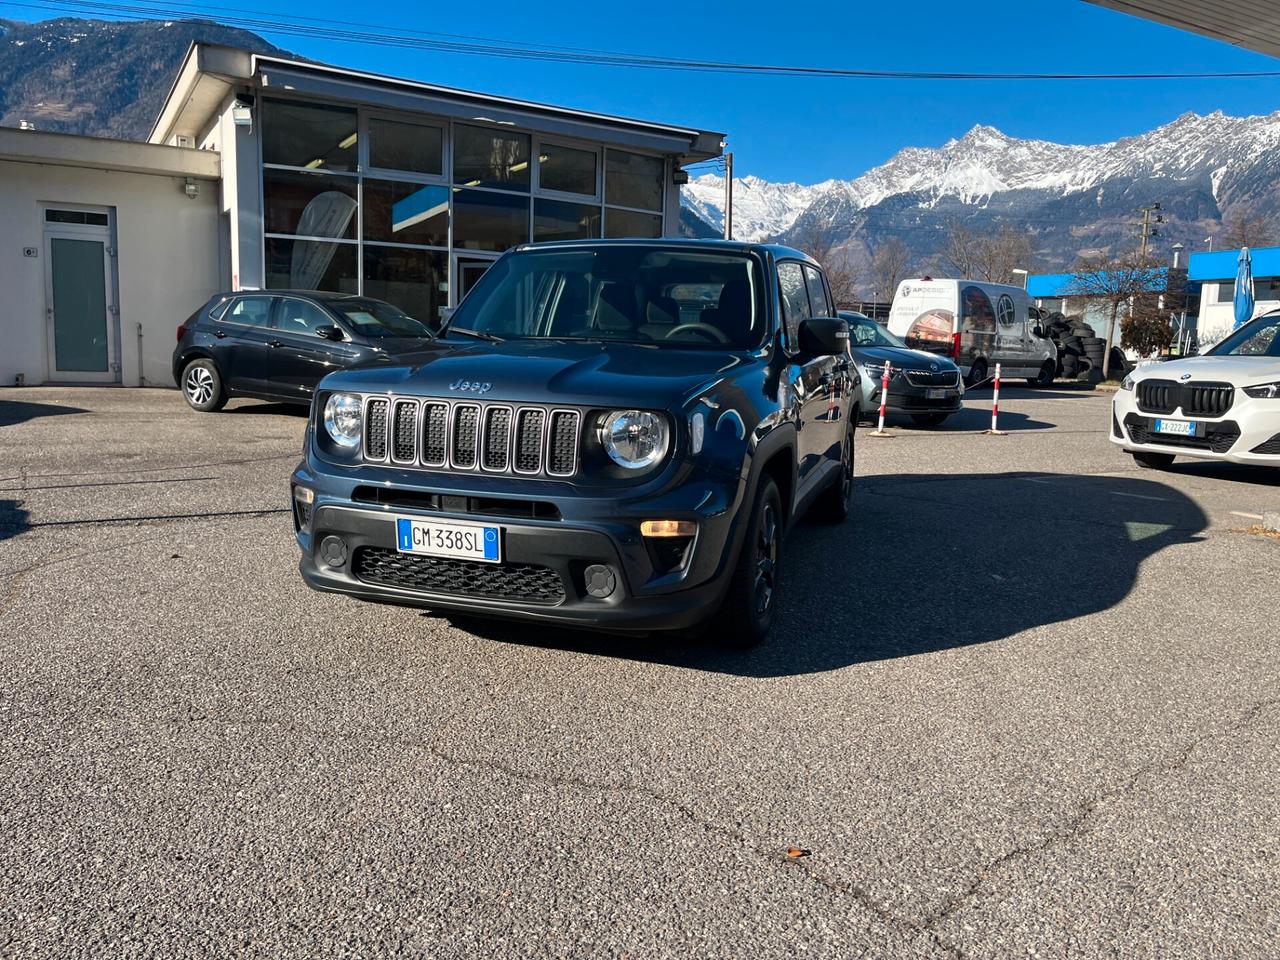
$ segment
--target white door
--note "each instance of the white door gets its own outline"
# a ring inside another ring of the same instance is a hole
[[[44,230],[46,317],[49,381],[114,383],[120,381],[118,312],[112,260],[113,248],[111,213],[105,209],[55,207],[46,207]]]

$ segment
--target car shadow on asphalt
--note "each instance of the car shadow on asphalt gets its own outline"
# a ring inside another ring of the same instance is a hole
[[[1208,479],[1225,480],[1261,486],[1280,487],[1280,470],[1275,467],[1249,464],[1241,464],[1222,461],[1204,461],[1185,459],[1180,459],[1170,466],[1160,470],[1160,472]]]
[[[68,405],[40,403],[36,402],[0,400],[0,427],[20,424],[28,421],[45,417],[87,413],[86,409]]]
[[[0,542],[16,537],[26,532],[29,528],[29,512],[21,507],[21,501],[8,499],[0,499]]]
[[[835,528],[804,522],[787,538],[780,593],[782,598],[774,636],[755,650],[739,651],[713,628],[697,640],[606,635],[469,618],[451,618],[457,626],[492,640],[664,664],[675,667],[762,678],[820,673],[859,664],[1005,640],[1021,632],[1102,612],[1121,602],[1132,589],[1142,562],[1166,548],[1197,541],[1208,518],[1189,497],[1153,479],[1031,473],[970,475],[884,475],[859,478],[854,517]]]
[[[271,402],[248,401],[225,407],[222,413],[236,415],[263,415],[290,416],[300,418],[304,418],[309,415],[310,409],[308,405],[279,402]]]

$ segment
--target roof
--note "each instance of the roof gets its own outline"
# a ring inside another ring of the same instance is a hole
[[[1211,281],[1234,280],[1237,274],[1240,249],[1191,254],[1189,261],[1189,276],[1190,280]],[[1280,247],[1259,247],[1251,250],[1252,272],[1255,277],[1280,277]]]
[[[1094,4],[1213,38],[1227,43],[1273,56],[1280,56],[1280,7],[1270,0],[1087,0]]]
[[[1031,275],[1027,277],[1026,290],[1033,299],[1060,298],[1082,295],[1075,288],[1077,274],[1071,273],[1057,273],[1059,274]],[[1147,289],[1153,291],[1162,291],[1167,289],[1169,268],[1161,267],[1154,270],[1152,282],[1147,285]]]
[[[665,237],[661,238],[616,238],[604,239],[592,238],[558,241],[549,241],[520,244],[515,250],[593,247],[604,246],[625,246],[646,245],[650,246],[700,248],[722,251],[743,252],[766,252],[779,259],[795,259],[818,263],[812,257],[800,250],[779,244],[708,238]]]
[[[255,53],[226,46],[192,43],[149,135],[150,142],[167,142],[175,133],[199,137],[230,94],[244,89],[281,90],[328,99],[474,121],[516,125],[522,128],[641,147],[694,161],[720,156],[724,134],[678,125],[610,115],[443,86],[318,63]]]
[[[217,180],[220,175],[220,156],[215,152],[63,133],[46,132],[0,127],[0,160],[97,169],[205,180]]]

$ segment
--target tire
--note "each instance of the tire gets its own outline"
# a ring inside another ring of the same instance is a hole
[[[761,643],[770,633],[776,616],[776,586],[784,527],[782,502],[776,483],[767,473],[760,478],[752,504],[746,532],[733,568],[729,589],[721,609],[720,617],[725,629],[722,634],[727,644],[740,649],[748,649]]]
[[[966,386],[971,387],[987,378],[988,374],[988,366],[986,360],[980,358],[973,363],[969,376],[966,379]]]
[[[1169,467],[1175,461],[1175,455],[1162,453],[1139,451],[1133,451],[1132,456],[1139,466],[1150,469],[1163,469]]]
[[[1027,378],[1027,383],[1032,386],[1043,387],[1051,385],[1056,377],[1057,373],[1057,363],[1046,361],[1043,365],[1038,376],[1033,378]]]
[[[845,522],[851,512],[854,482],[855,456],[856,452],[854,422],[851,420],[843,445],[840,465],[841,473],[839,481],[831,486],[819,496],[812,507],[810,515],[819,522],[835,525]]]
[[[227,398],[218,369],[212,360],[202,358],[191,361],[183,370],[181,381],[183,395],[190,407],[199,412],[216,412],[226,405]]]
[[[939,426],[951,415],[947,413],[935,413],[933,414],[912,414],[911,417],[912,422],[919,426],[932,428]]]

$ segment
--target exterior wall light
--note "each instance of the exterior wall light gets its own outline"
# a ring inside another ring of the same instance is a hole
[[[184,185],[183,189],[186,197],[193,200],[198,198],[200,194],[200,188],[198,182],[189,177],[184,179]]]

